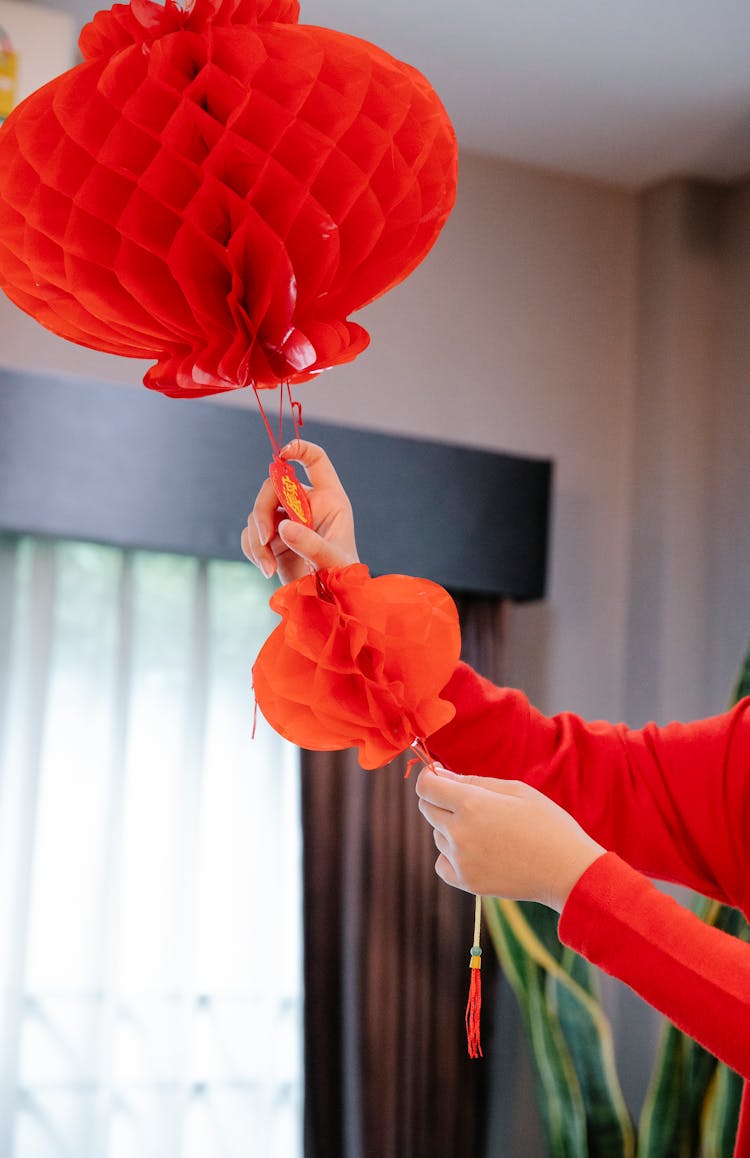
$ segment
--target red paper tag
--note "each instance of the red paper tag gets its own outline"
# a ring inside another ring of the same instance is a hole
[[[298,479],[292,466],[280,459],[274,458],[269,467],[269,474],[279,502],[292,520],[313,527],[313,518],[311,508],[305,491]]]

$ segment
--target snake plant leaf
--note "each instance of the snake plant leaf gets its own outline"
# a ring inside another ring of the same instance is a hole
[[[544,988],[545,971],[526,950],[503,915],[500,900],[485,899],[484,908],[486,923],[502,967],[518,1001],[531,1051],[532,1067],[549,1153],[557,1158],[586,1158],[586,1111],[571,1059],[556,1019],[550,1016],[546,1004]]]
[[[655,1069],[650,1083],[639,1126],[638,1158],[691,1158],[698,1150],[695,1142],[696,1120],[702,1103],[701,1090],[697,1101],[690,1093],[693,1084],[687,1079],[691,1066],[690,1054],[692,1042],[671,1025],[664,1024]],[[707,1089],[713,1074],[709,1072],[706,1083]]]
[[[527,956],[524,962],[526,1025],[531,1044],[534,1067],[541,1101],[545,1108],[545,1124],[550,1152],[562,1158],[576,1158],[587,1153],[586,1107],[569,1050],[559,1022],[551,1013],[546,1000],[544,971]]]
[[[737,703],[740,699],[750,695],[750,648],[749,646],[745,656],[732,693],[731,704]]]
[[[495,900],[484,901],[487,924],[507,978],[516,993],[531,1048],[532,1062],[549,1152],[555,1158],[632,1158],[634,1151],[633,1129],[617,1079],[610,1027],[597,1000],[596,986],[591,966],[562,947],[556,935],[556,915],[543,906]]]
[[[595,971],[584,959],[562,945],[557,935],[558,915],[546,906],[528,902],[501,902],[500,909],[529,953],[546,972],[546,991],[548,1010],[557,1017],[570,1054],[585,1104],[588,1151],[590,1158],[610,1158],[614,1155],[630,1158],[635,1154],[635,1139],[633,1125],[622,1094],[617,1074],[611,1028],[601,1007],[599,989]],[[554,964],[543,954],[541,946]]]
[[[701,1151],[705,1158],[731,1158],[739,1119],[743,1080],[740,1075],[725,1065],[717,1062],[714,1080],[704,1101],[700,1124]],[[750,926],[740,911],[713,903],[713,913],[709,922],[728,933],[750,944]],[[746,672],[750,678],[750,664],[746,664]]]
[[[589,1158],[609,1158],[613,1155],[631,1158],[635,1155],[635,1131],[618,1081],[612,1038],[607,1024],[607,1032],[603,1034],[598,1023],[573,992],[556,977],[549,976],[547,982],[549,1006],[556,1012],[570,1052],[585,1102],[588,1150]],[[573,979],[594,998],[599,999],[597,978],[583,958],[565,948],[561,963]]]
[[[700,1148],[701,1119],[704,1104],[714,1081],[719,1063],[716,1058],[669,1022],[664,1021],[656,1060],[640,1120],[638,1158],[691,1158]],[[706,924],[720,926],[727,921],[728,910],[716,902],[696,895],[690,907]]]
[[[715,1066],[714,1077],[703,1103],[700,1121],[700,1136],[701,1152],[704,1158],[731,1158],[739,1119],[743,1080],[740,1075],[725,1065],[717,1062]],[[708,922],[750,944],[750,925],[738,910],[710,902],[712,911]]]
[[[742,1095],[742,1080],[738,1074],[724,1065],[717,1065],[713,1082],[704,1106],[704,1111],[701,1124],[701,1155],[705,1158],[732,1158]]]

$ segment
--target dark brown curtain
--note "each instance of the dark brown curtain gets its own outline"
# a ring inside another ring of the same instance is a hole
[[[480,1153],[486,1129],[487,1061],[468,1059],[463,1021],[469,980],[468,960],[473,928],[473,897],[445,886],[434,873],[435,851],[431,831],[418,811],[412,783],[404,782],[405,756],[382,771],[363,772],[353,753],[303,753],[302,779],[305,951],[305,1158],[445,1158]],[[465,660],[497,682],[502,680],[503,609],[499,600],[458,596]],[[487,1053],[492,1035],[492,998],[496,989],[496,958],[487,944],[483,962],[483,1044]]]

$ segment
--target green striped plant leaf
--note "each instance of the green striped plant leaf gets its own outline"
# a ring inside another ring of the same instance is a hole
[[[616,1069],[611,1031],[607,1021],[605,1030],[571,990],[556,977],[548,977],[548,995],[550,1007],[556,1010],[582,1090],[586,1107],[587,1146],[589,1158],[608,1158],[612,1155],[620,1155],[624,1158],[635,1158],[635,1131],[621,1091]],[[566,948],[560,961],[562,966],[597,1002],[599,998],[597,976],[586,961]]]
[[[705,1102],[701,1125],[701,1158],[732,1158],[742,1095],[742,1080],[736,1072],[721,1064],[717,1064],[713,1080]]]
[[[735,686],[734,686],[730,703],[731,705],[735,704],[740,700],[750,695],[750,646],[744,658]]]
[[[550,1153],[563,1158],[578,1158],[586,1153],[585,1106],[572,1061],[557,1020],[546,1007],[545,988],[545,971],[516,934],[518,923],[508,920],[503,911],[508,902],[488,898],[485,902],[485,920],[506,977],[515,993],[531,1048],[532,1065],[539,1103],[543,1109],[543,1124]]]
[[[496,899],[485,900],[486,923],[506,975],[518,999],[530,1045],[533,1068],[549,1151],[554,1156],[633,1158],[634,1152],[634,1133],[616,1075],[611,1030],[597,997],[592,967],[562,947],[555,933],[556,915],[540,905],[523,905]]]
[[[738,1120],[742,1085],[740,1076],[722,1064],[712,1055],[666,1020],[662,1029],[660,1045],[639,1125],[638,1158],[693,1158],[697,1154],[719,1158],[731,1158]],[[750,928],[739,910],[696,896],[691,908],[705,923],[746,941],[750,941]]]

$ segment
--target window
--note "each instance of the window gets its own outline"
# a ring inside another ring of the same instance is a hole
[[[249,1158],[262,1154],[301,1155],[302,1017],[299,800],[296,753],[258,719],[254,740],[250,665],[276,619],[267,607],[268,587],[248,565],[69,542],[0,535],[0,960],[0,1154],[16,1158]]]

